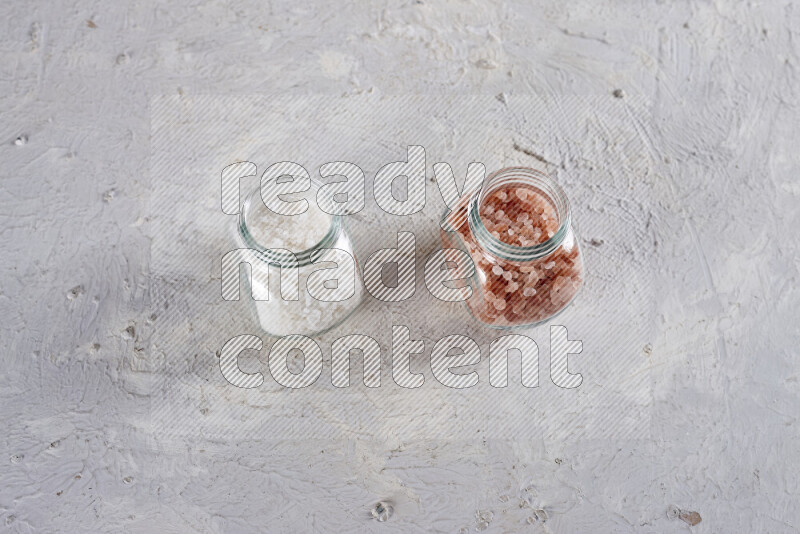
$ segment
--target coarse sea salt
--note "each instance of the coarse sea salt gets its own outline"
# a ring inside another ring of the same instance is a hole
[[[247,228],[254,240],[261,246],[268,249],[280,248],[287,249],[295,253],[307,250],[320,243],[329,230],[332,222],[332,216],[321,210],[315,202],[309,202],[308,208],[305,212],[294,215],[282,215],[274,212],[262,204],[253,208],[252,216],[247,219]]]
[[[257,191],[243,204],[243,220],[236,233],[239,247],[262,251],[261,261],[251,262],[253,294],[269,293],[269,300],[252,300],[260,326],[270,335],[281,336],[292,334],[311,335],[328,329],[347,317],[363,300],[364,290],[351,240],[342,224],[311,201],[306,212],[294,215],[280,215],[268,209],[261,200]],[[287,261],[285,257],[280,258],[280,277],[276,261],[270,269],[270,260],[276,257],[269,249],[288,250],[296,255],[297,261]],[[282,285],[286,280],[298,281],[297,301],[282,298],[292,293]],[[321,270],[330,274],[327,283],[314,273]],[[331,269],[331,261],[336,261],[336,269]],[[322,248],[335,250],[322,252]],[[269,279],[272,270],[274,280]]]

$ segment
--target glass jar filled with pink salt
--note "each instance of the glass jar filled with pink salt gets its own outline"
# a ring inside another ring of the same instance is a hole
[[[472,315],[481,322],[496,329],[535,325],[551,318],[563,310],[571,303],[581,286],[583,278],[583,263],[567,197],[561,187],[545,174],[530,168],[514,167],[500,170],[488,177],[482,190],[461,202],[454,211],[446,216],[442,237],[445,247],[465,250],[473,260],[475,273],[468,282],[472,291],[466,303]]]

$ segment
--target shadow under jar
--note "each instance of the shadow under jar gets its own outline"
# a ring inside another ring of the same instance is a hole
[[[479,321],[491,327],[504,329],[536,325],[554,317],[571,303],[583,283],[583,263],[567,197],[561,187],[545,174],[530,168],[514,167],[500,170],[489,176],[483,189],[478,193],[463,199],[453,212],[445,215],[445,225],[454,231],[441,230],[444,247],[465,250],[473,260],[476,273],[467,281],[473,293],[465,302],[471,314]]]

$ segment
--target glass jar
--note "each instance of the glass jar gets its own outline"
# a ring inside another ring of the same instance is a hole
[[[352,242],[342,217],[324,213],[312,199],[305,213],[294,215],[279,215],[265,206],[258,187],[242,203],[235,234],[236,245],[241,249],[249,249],[247,257],[251,266],[251,273],[245,293],[263,330],[269,335],[279,337],[294,334],[309,335],[322,333],[344,321],[363,301],[364,293],[363,281]],[[321,185],[312,179],[312,189],[317,199]],[[270,280],[270,270],[277,275]],[[298,291],[292,290],[296,279]]]
[[[513,167],[500,170],[489,176],[482,190],[464,197],[453,211],[446,214],[441,235],[445,247],[465,250],[473,260],[476,273],[467,281],[472,293],[465,302],[471,314],[479,321],[491,327],[503,329],[535,325],[550,319],[562,311],[572,302],[583,282],[583,263],[567,197],[561,187],[545,174],[530,168]]]

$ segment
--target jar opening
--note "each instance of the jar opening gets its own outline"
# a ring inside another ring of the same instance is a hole
[[[563,189],[547,175],[534,169],[519,167],[510,167],[493,172],[486,180],[485,186],[470,199],[467,218],[470,229],[479,245],[490,254],[506,261],[527,262],[547,256],[559,247],[567,234],[571,223],[571,215],[568,201]],[[533,189],[552,205],[558,222],[558,229],[548,239],[543,242],[525,246],[507,243],[492,234],[486,226],[481,214],[481,209],[489,196],[500,189],[516,187]]]
[[[313,263],[322,254],[322,249],[331,248],[336,242],[342,224],[340,216],[327,214],[327,228],[325,233],[317,242],[303,250],[290,250],[285,246],[278,246],[268,247],[263,242],[259,242],[253,229],[254,225],[264,224],[264,221],[257,221],[258,216],[267,213],[273,218],[275,223],[283,222],[287,224],[292,224],[291,217],[299,217],[303,215],[281,215],[273,212],[263,203],[260,186],[246,196],[241,205],[237,226],[237,234],[245,247],[255,250],[260,258],[266,262],[283,267],[302,267]],[[310,191],[314,192],[314,198],[306,199],[309,204],[309,210],[320,210],[316,204],[318,195],[326,193],[320,191],[322,185],[313,178]],[[268,231],[277,231],[277,227],[271,227]],[[287,250],[293,254],[286,253],[280,250]]]

